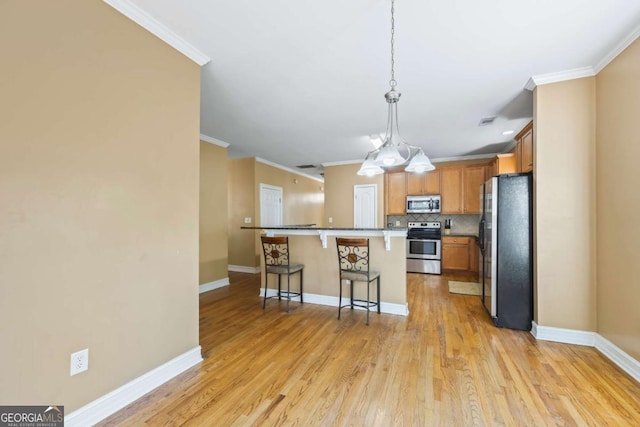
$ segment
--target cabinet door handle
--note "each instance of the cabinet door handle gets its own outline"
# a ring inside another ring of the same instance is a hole
[[[530,166],[534,165],[533,164],[533,162],[531,162],[527,165]]]

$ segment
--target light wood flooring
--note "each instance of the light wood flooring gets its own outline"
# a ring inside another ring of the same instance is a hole
[[[259,295],[259,275],[229,273],[232,285],[200,295],[200,341],[205,361],[103,421],[100,425],[243,426],[258,425],[339,426],[351,425],[396,426],[584,426],[640,426],[640,384],[619,369],[593,348],[534,340],[531,333],[495,328],[482,308],[479,297],[448,294],[447,280],[469,280],[462,277],[408,274],[408,289],[410,316],[406,317],[372,313],[370,326],[366,326],[364,311],[343,309],[342,320],[337,321],[337,308],[292,302],[289,315],[284,312],[285,303],[270,299],[264,312]]]

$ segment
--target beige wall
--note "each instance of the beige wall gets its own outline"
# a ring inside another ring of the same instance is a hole
[[[640,39],[633,43],[597,75],[597,144],[596,148],[597,164],[597,232],[598,332],[637,360],[640,360],[640,192],[638,187],[637,164],[640,157],[638,122],[640,115]]]
[[[262,254],[260,247],[259,231],[240,230],[241,226],[260,226],[260,184],[265,184],[281,187],[283,191],[283,224],[321,224],[324,210],[324,194],[322,182],[263,163],[252,158],[230,160],[229,179],[229,264],[246,267],[259,267]],[[244,224],[244,217],[249,217],[253,220],[251,224]]]
[[[67,414],[198,345],[198,209],[199,67],[194,63],[104,3],[97,1],[3,1],[0,17],[0,50],[2,57],[0,95],[0,242],[0,335],[2,339],[0,387],[0,404],[63,404]],[[70,353],[89,348],[89,370],[70,378]]]
[[[227,278],[228,256],[227,166],[227,149],[206,142],[200,141],[200,203],[199,256],[200,260],[199,283],[203,284]]]
[[[256,161],[255,165],[256,197],[256,224],[259,224],[260,215],[259,184],[266,184],[281,187],[283,191],[283,224],[291,225],[300,224],[315,224],[319,226],[322,222],[324,211],[324,184],[319,181]]]
[[[534,120],[535,126],[535,179],[536,265],[535,269],[536,291],[535,320],[539,325],[581,330],[596,331],[595,234],[595,77],[586,78],[539,86],[535,91]]]
[[[358,176],[357,173],[362,164],[348,164],[350,165],[329,166],[325,168],[325,209],[324,226],[343,227],[354,227],[354,185],[377,184],[377,227],[385,227],[384,218],[384,175],[380,175],[372,177]],[[333,218],[333,223],[329,225],[328,220],[329,216]]]
[[[244,217],[252,218],[252,223],[246,226],[255,226],[255,190],[254,186],[255,180],[255,160],[251,158],[229,160],[228,179],[228,233],[229,237],[228,246],[228,265],[251,267],[257,266],[255,259],[255,232],[247,230],[241,230],[240,227],[244,226]]]

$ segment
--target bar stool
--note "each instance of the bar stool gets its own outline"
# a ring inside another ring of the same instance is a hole
[[[345,307],[351,307],[352,311],[355,306],[359,307],[366,308],[367,312],[366,319],[366,324],[369,325],[369,312],[371,307],[377,307],[377,312],[380,313],[380,273],[376,271],[370,270],[369,259],[369,239],[363,238],[356,239],[344,238],[336,238],[340,277],[339,306],[338,319],[340,319],[341,309]],[[366,282],[367,294],[366,300],[354,298],[354,281]],[[350,287],[350,303],[342,306],[342,296],[343,280],[349,281]],[[372,301],[370,297],[370,285],[374,280],[376,281],[377,293],[377,301]]]
[[[286,311],[289,312],[289,301],[293,298],[299,297],[302,304],[303,302],[303,271],[304,265],[299,263],[290,263],[289,254],[288,236],[276,237],[271,237],[261,236],[263,250],[265,262],[265,283],[263,309],[264,310],[266,306],[266,300],[277,296],[280,301],[283,298],[287,299],[287,306]],[[267,297],[268,274],[276,274],[278,277],[278,291],[276,296]],[[290,279],[291,275],[300,272],[300,288],[299,292],[291,291],[290,286]],[[287,275],[287,291],[281,290],[281,279],[282,275]]]

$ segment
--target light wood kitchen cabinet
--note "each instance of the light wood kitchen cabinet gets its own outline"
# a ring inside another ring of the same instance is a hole
[[[442,205],[441,210],[442,214],[459,214],[463,213],[463,167],[448,167],[440,169],[441,183],[441,203]]]
[[[504,154],[498,154],[490,164],[488,174],[485,178],[487,179],[493,176],[510,173],[516,173],[518,170],[516,163],[516,153],[506,153]]]
[[[390,172],[385,174],[385,215],[406,215],[406,177],[404,171],[400,172]]]
[[[478,251],[475,237],[459,236],[442,236],[442,269],[444,272],[477,274],[479,261],[478,256]]]
[[[485,182],[485,168],[484,164],[479,166],[465,167],[463,170],[463,212],[466,214],[477,214],[481,213],[480,192],[480,186]]]
[[[516,159],[518,172],[528,172],[533,170],[533,121],[532,121],[524,127],[515,137],[516,143]]]
[[[440,194],[440,170],[435,170],[422,174],[408,173],[406,175],[407,195],[427,195]]]
[[[442,270],[451,271],[470,271],[470,254],[468,241],[468,237],[450,237],[442,236]]]

